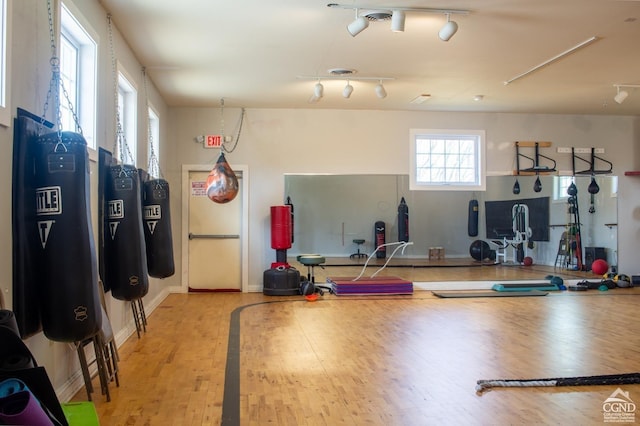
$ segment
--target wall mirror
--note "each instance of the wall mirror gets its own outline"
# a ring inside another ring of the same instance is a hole
[[[327,257],[347,258],[358,249],[353,240],[362,239],[366,241],[359,248],[368,254],[374,250],[374,222],[385,221],[386,242],[398,241],[398,205],[403,197],[409,208],[409,240],[413,243],[400,257],[416,259],[427,259],[430,247],[444,248],[445,260],[470,259],[470,246],[476,240],[494,241],[501,239],[495,228],[511,228],[511,206],[522,200],[541,200],[542,208],[532,208],[529,214],[529,224],[544,234],[536,236],[529,253],[536,264],[554,266],[562,233],[568,230],[571,223],[576,223],[576,215],[570,211],[566,188],[573,180],[577,188],[577,207],[583,248],[601,248],[611,266],[617,264],[617,178],[613,176],[594,176],[600,191],[593,195],[587,190],[592,181],[592,176],[561,177],[557,176],[539,176],[542,191],[534,192],[535,176],[487,176],[487,190],[482,192],[454,191],[409,191],[409,175],[317,175],[287,174],[285,178],[285,199],[289,198],[294,207],[294,242],[288,254],[319,253]],[[478,236],[468,235],[469,200],[478,200]],[[512,191],[517,178],[521,192],[516,195]],[[496,219],[501,210],[507,219]]]

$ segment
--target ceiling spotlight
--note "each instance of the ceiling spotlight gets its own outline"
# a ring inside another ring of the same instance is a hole
[[[613,86],[617,89],[617,93],[614,97],[615,102],[619,104],[622,104],[628,96],[629,92],[625,90],[621,90],[621,88],[631,88],[635,89],[640,88],[640,84],[614,84]]]
[[[387,93],[383,85],[384,81],[395,80],[391,77],[375,76],[353,76],[354,70],[349,70],[341,68],[330,70],[330,75],[297,76],[300,79],[311,80],[315,81],[312,94],[309,100],[310,103],[318,102],[323,97],[324,91],[324,87],[321,81],[334,80],[339,80],[347,83],[342,89],[342,96],[348,99],[353,94],[354,88],[350,81],[377,82],[374,90],[378,98],[385,98]],[[421,95],[428,98],[431,95]]]
[[[382,9],[378,9],[374,6],[359,5],[356,7],[352,4],[327,3],[327,6],[331,8],[347,9],[356,10],[355,20],[347,26],[348,32],[354,37],[368,27],[369,21],[378,22],[391,20],[391,31],[396,32],[403,32],[405,27],[405,18],[406,14],[415,13],[420,13],[446,15],[447,19],[446,23],[439,32],[440,40],[447,41],[458,31],[458,24],[454,21],[450,21],[450,15],[467,15],[472,12],[469,10],[461,9],[417,7],[394,6]],[[361,15],[358,10],[364,10]]]
[[[617,86],[617,93],[614,97],[614,101],[619,104],[622,104],[628,96],[628,92],[624,90],[621,91],[619,86],[618,88]]]
[[[386,91],[382,83],[382,81],[381,81],[376,85],[375,90],[375,92],[378,97],[382,99],[386,97],[387,95]]]
[[[443,41],[449,41],[452,36],[457,32],[458,28],[458,24],[454,21],[450,21],[450,14],[446,13],[447,21],[445,25],[441,29],[438,34],[439,38]]]
[[[350,23],[347,27],[348,32],[354,37],[364,30],[369,26],[369,22],[367,18],[363,16],[359,16],[358,9],[355,9],[355,16],[356,14],[355,20]]]
[[[394,10],[392,15],[391,24],[391,31],[396,32],[404,32],[405,22],[405,12],[401,10]]]
[[[348,80],[347,83],[342,92],[344,98],[350,98],[351,95],[354,89],[352,85],[351,86]]]
[[[321,82],[319,80],[314,87],[314,97],[319,99],[323,97],[323,90],[324,88]]]

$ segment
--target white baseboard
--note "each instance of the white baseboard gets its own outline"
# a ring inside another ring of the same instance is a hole
[[[79,368],[71,375],[66,382],[54,390],[58,397],[59,401],[66,402],[70,401],[73,396],[85,387],[82,373]],[[117,348],[119,347],[132,335],[136,332],[135,320],[131,318],[124,328],[118,331],[114,336]],[[144,303],[145,313],[147,317],[151,314],[170,293],[169,289],[163,289],[156,297]],[[88,358],[87,361],[90,365],[89,371],[93,378],[97,372],[97,365],[91,364],[95,359],[95,354],[92,358]],[[100,392],[99,387],[94,387],[94,394],[98,397]]]

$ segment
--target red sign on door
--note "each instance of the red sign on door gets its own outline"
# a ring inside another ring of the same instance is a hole
[[[206,135],[204,144],[205,148],[220,148],[222,143],[222,136],[220,135]]]

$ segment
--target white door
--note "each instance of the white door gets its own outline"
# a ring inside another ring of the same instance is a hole
[[[193,171],[189,172],[188,231],[188,291],[242,291],[242,243],[243,193],[246,189],[243,184],[242,172],[234,170],[239,182],[239,190],[237,196],[230,202],[223,204],[219,204],[212,201],[206,196],[206,188],[205,184],[209,171]]]

